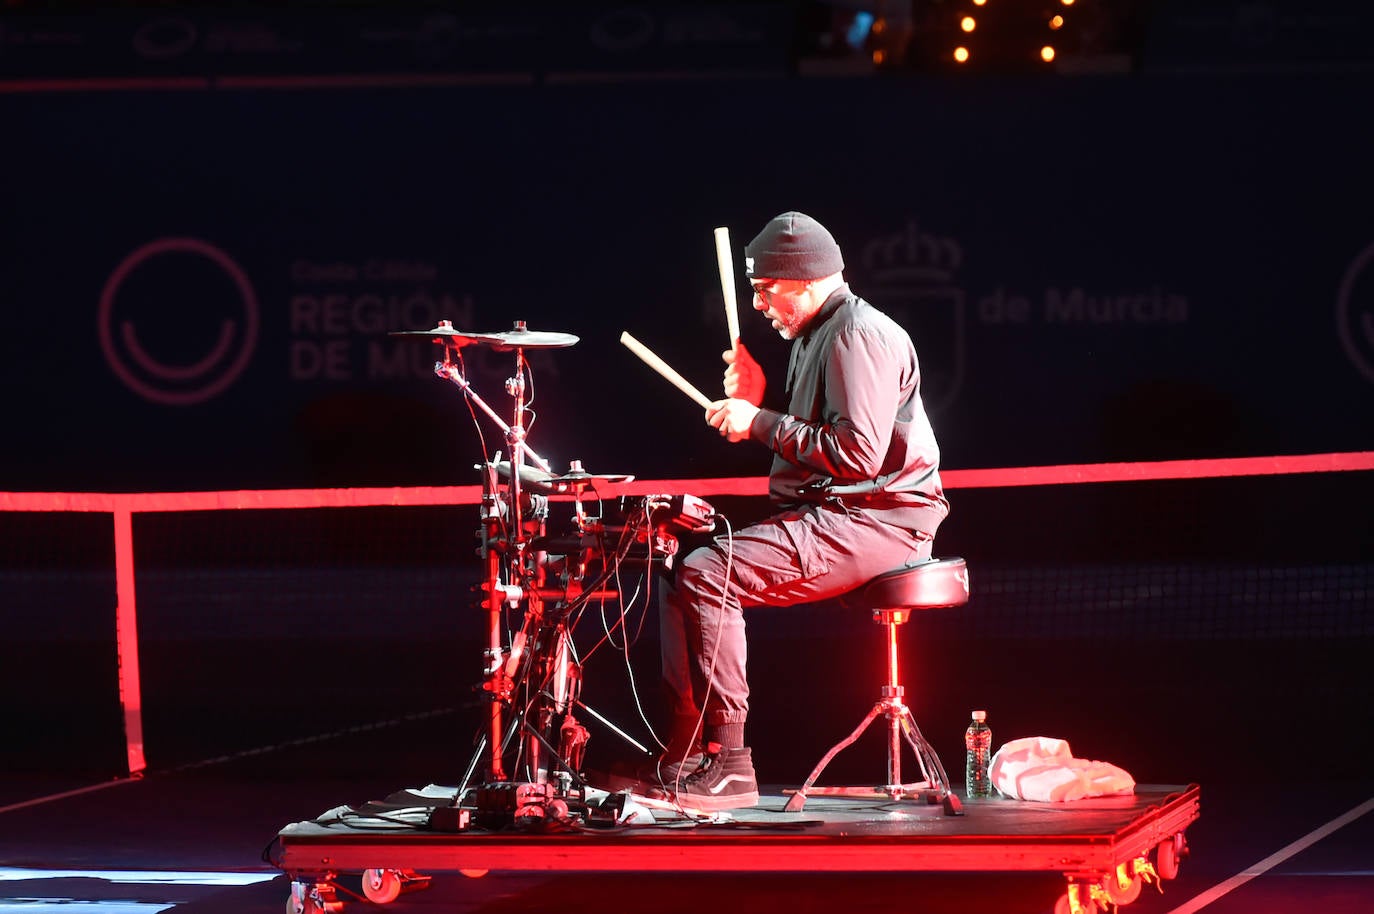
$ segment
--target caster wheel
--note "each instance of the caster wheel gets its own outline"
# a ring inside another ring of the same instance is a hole
[[[1175,878],[1178,874],[1181,858],[1186,855],[1187,849],[1186,840],[1181,832],[1174,836],[1161,842],[1158,846],[1156,853],[1156,872],[1162,880],[1169,880]]]
[[[1054,914],[1098,914],[1099,910],[1095,902],[1088,898],[1080,903],[1077,911],[1075,911],[1067,893],[1058,898],[1055,905]]]
[[[292,894],[287,898],[286,905],[287,914],[335,914],[342,911],[343,905],[333,894],[332,887],[324,894],[328,897],[322,897],[316,888],[307,888],[302,892],[298,893],[293,890]]]
[[[489,873],[489,869],[468,868],[459,869],[459,873],[465,877],[475,879],[484,877]]]
[[[1143,879],[1135,873],[1132,863],[1119,864],[1113,872],[1108,874],[1103,881],[1103,887],[1112,904],[1120,906],[1132,903],[1139,897],[1143,888]]]
[[[362,876],[362,890],[365,897],[376,904],[387,904],[395,900],[401,894],[402,882],[399,873],[391,869],[380,869],[371,868],[364,870]]]

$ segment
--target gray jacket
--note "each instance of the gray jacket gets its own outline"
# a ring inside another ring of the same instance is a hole
[[[802,336],[793,341],[788,372],[789,415],[763,408],[751,423],[750,436],[775,452],[770,478],[770,498],[782,507],[835,499],[855,507],[880,512],[885,523],[933,534],[949,509],[938,475],[939,449],[920,397],[920,374],[916,351],[909,334],[897,323],[842,285],[827,299]]]

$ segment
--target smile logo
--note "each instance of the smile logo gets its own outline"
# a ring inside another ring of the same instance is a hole
[[[1374,383],[1374,243],[1370,243],[1353,261],[1342,281],[1337,302],[1337,329],[1342,346],[1348,357],[1357,369],[1368,380]]]
[[[188,405],[206,401],[225,390],[242,372],[253,354],[259,329],[259,307],[254,290],[242,269],[219,248],[194,238],[162,238],[138,248],[121,262],[107,281],[101,295],[98,316],[99,341],[107,363],[124,384],[148,401],[171,405]]]

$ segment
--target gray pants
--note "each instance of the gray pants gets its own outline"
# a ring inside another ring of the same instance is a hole
[[[743,722],[748,714],[747,651],[743,609],[756,606],[780,606],[816,601],[840,595],[880,574],[906,563],[931,558],[932,538],[930,534],[887,525],[863,509],[828,503],[788,511],[736,531],[732,540],[718,535],[711,544],[694,550],[682,561],[676,583],[661,604],[662,667],[675,727],[699,718],[704,707],[706,726]]]

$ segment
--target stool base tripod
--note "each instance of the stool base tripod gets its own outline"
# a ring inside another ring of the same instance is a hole
[[[934,750],[920,733],[910,710],[902,700],[903,689],[899,686],[884,686],[883,696],[851,734],[832,747],[818,763],[801,788],[792,795],[785,807],[786,812],[798,812],[803,809],[808,796],[885,797],[890,799],[919,798],[931,804],[943,803],[945,815],[962,815],[962,806],[956,794],[950,790],[947,777]],[[880,715],[886,719],[888,732],[887,761],[887,783],[879,786],[814,786],[816,781],[835,757],[858,739]],[[903,784],[901,777],[901,740],[903,736],[913,751],[925,780]]]
[[[801,812],[809,795],[859,796],[886,797],[897,800],[907,797],[922,797],[929,803],[943,803],[945,815],[962,815],[962,806],[957,796],[950,790],[948,778],[933,748],[922,735],[909,708],[903,701],[904,689],[898,682],[896,628],[910,617],[910,609],[873,609],[873,619],[885,627],[887,654],[887,683],[881,688],[881,697],[854,731],[830,749],[816,766],[801,788],[792,795],[785,807],[786,812]],[[835,756],[857,740],[880,715],[887,721],[887,750],[886,783],[878,787],[814,787],[815,782]],[[903,737],[912,749],[925,780],[909,784],[903,783],[901,772],[901,745]]]

